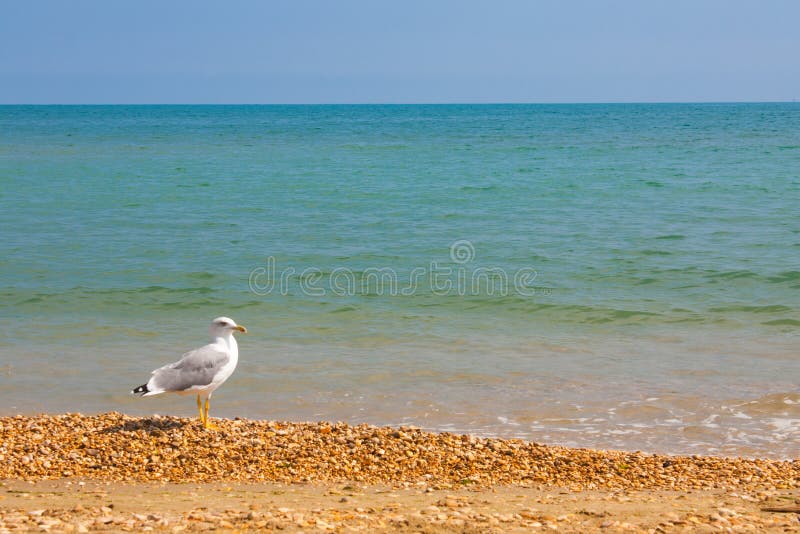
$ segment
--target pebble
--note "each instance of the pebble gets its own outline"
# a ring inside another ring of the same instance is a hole
[[[61,478],[65,472],[74,477],[118,481],[157,481],[165,478],[173,482],[248,481],[299,482],[308,480],[403,484],[435,481],[432,486],[452,487],[465,485],[484,487],[500,484],[550,485],[580,490],[592,484],[599,489],[661,489],[684,490],[710,488],[735,489],[743,494],[752,493],[765,501],[770,490],[800,486],[800,462],[719,457],[650,455],[639,452],[601,451],[550,446],[518,440],[487,439],[444,433],[431,433],[408,427],[398,429],[338,423],[303,423],[217,419],[218,431],[207,431],[194,419],[171,417],[136,418],[113,412],[90,416],[76,414],[0,417],[0,443],[5,444],[6,458],[0,465],[0,479],[39,480]],[[60,446],[35,459],[29,451],[40,449],[43,435]]]
[[[501,485],[608,490],[608,501],[623,503],[630,501],[629,490],[689,491],[715,488],[744,503],[768,501],[780,490],[800,487],[800,461],[691,456],[667,456],[634,452],[573,449],[516,440],[489,439],[445,433],[432,433],[409,427],[399,429],[339,423],[303,423],[216,419],[219,430],[207,431],[196,420],[173,417],[134,418],[116,412],[90,416],[76,414],[2,417],[0,427],[3,460],[0,464],[0,479],[32,481],[78,477],[88,481],[201,483],[210,482],[347,483],[350,489],[359,483],[411,488],[425,495],[440,490],[490,488]],[[155,514],[112,515],[113,505],[94,507],[74,506],[59,516],[53,511],[35,510],[20,514],[0,509],[0,531],[50,530],[84,532],[92,529],[178,532],[201,523],[219,528],[242,530],[269,530],[290,524],[292,528],[339,531],[347,514],[320,508],[307,514],[283,506],[268,513],[254,512],[213,514],[198,508],[178,520]],[[480,530],[517,526],[521,528],[570,529],[581,523],[573,514],[547,516],[529,508],[482,515],[472,511],[467,497],[447,494],[431,505],[400,515],[394,512],[358,507],[348,516],[367,525],[366,531],[379,530],[391,524],[414,531],[407,521],[459,530],[481,524]],[[784,528],[788,519],[779,518],[770,523],[734,510],[730,501],[702,514],[666,512],[666,529],[682,526],[693,529],[703,525],[720,529],[771,526]],[[610,531],[637,530],[634,524],[597,518],[594,527]],[[83,490],[85,481],[67,481]],[[342,496],[338,502],[348,503],[352,498]]]

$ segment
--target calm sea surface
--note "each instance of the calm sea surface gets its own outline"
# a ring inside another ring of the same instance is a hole
[[[238,371],[215,396],[212,411],[216,416],[406,424],[440,430],[529,439],[547,443],[658,452],[800,457],[800,104],[688,105],[310,106],[0,106],[0,414],[71,411],[194,414],[194,402],[187,397],[131,398],[127,391],[146,380],[150,370],[207,341],[207,325],[214,316],[228,315],[251,330],[241,338]]]

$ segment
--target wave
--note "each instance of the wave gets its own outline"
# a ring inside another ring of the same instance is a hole
[[[792,311],[792,308],[782,305],[766,305],[762,306],[744,305],[735,305],[733,306],[714,307],[709,309],[709,311],[719,313],[732,313],[736,312],[757,313],[780,313]]]
[[[641,251],[641,254],[649,256],[668,256],[674,254],[671,252],[663,250],[651,249],[646,249]]]
[[[725,280],[743,278],[756,278],[759,276],[757,273],[747,270],[736,270],[738,271],[733,271],[711,272],[706,275],[708,279],[721,279]]]
[[[764,325],[775,326],[800,326],[800,320],[790,319],[776,319],[778,320],[773,320],[760,323]]]
[[[91,290],[91,292],[99,294],[128,293],[152,293],[175,294],[193,293],[202,294],[212,293],[215,289],[203,286],[199,287],[185,287],[175,288],[163,286],[147,286],[142,288],[120,289],[105,289]]]
[[[150,285],[141,287],[93,288],[78,286],[60,291],[43,292],[34,289],[8,288],[0,291],[1,313],[43,314],[56,317],[66,313],[106,314],[157,311],[193,310],[206,308],[253,309],[263,307],[264,313],[279,309],[284,316],[296,316],[299,322],[308,320],[305,315],[318,313],[351,314],[369,319],[378,315],[390,321],[407,315],[459,319],[489,318],[516,324],[526,321],[554,324],[615,325],[665,325],[676,324],[737,326],[751,319],[764,327],[800,327],[800,321],[793,318],[798,309],[779,296],[770,303],[760,304],[733,302],[700,303],[696,300],[697,288],[684,300],[675,300],[658,285],[665,279],[657,275],[649,278],[621,277],[632,287],[638,284],[649,298],[611,299],[607,290],[583,296],[579,288],[537,287],[530,296],[517,294],[510,286],[505,292],[493,286],[480,285],[480,294],[437,293],[428,288],[419,288],[411,295],[402,292],[407,289],[402,280],[396,286],[388,285],[381,292],[374,283],[362,294],[364,272],[357,272],[353,294],[337,294],[322,284],[315,285],[326,290],[325,295],[308,295],[293,286],[289,294],[281,294],[279,288],[269,295],[255,295],[244,287],[236,290],[204,284],[195,286]],[[720,276],[755,276],[749,271],[716,273]],[[195,278],[205,281],[214,276],[200,271]],[[797,274],[793,271],[779,280],[792,280]]]
[[[800,271],[784,271],[772,276],[767,277],[766,280],[771,283],[782,283],[789,282],[800,281]]]
[[[362,151],[401,151],[410,149],[411,147],[406,144],[354,144],[344,144],[339,147],[345,150]]]
[[[241,306],[241,302],[233,303],[228,299],[222,297],[222,293],[208,286],[190,287],[171,287],[154,285],[135,288],[110,288],[94,289],[81,286],[58,292],[7,291],[3,293],[4,301],[20,311],[31,312],[45,309],[49,312],[58,314],[59,307],[77,313],[91,312],[108,313],[114,310],[124,310],[133,307],[141,309],[197,309],[209,306],[221,306],[230,307]]]
[[[476,186],[472,186],[466,185],[468,186],[463,186],[458,189],[461,191],[489,191],[498,190],[500,186],[494,185]]]

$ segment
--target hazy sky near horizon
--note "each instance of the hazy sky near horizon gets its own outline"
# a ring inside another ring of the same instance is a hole
[[[123,0],[0,0],[0,103],[333,103],[779,101],[800,98],[799,0],[651,0],[533,0],[463,1],[295,0],[291,1]]]

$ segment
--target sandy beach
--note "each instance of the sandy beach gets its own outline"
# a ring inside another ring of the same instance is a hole
[[[246,531],[269,529],[351,531],[464,532],[555,530],[568,532],[607,531],[782,531],[798,529],[800,462],[695,456],[686,457],[555,447],[516,440],[485,439],[452,434],[434,434],[407,427],[389,428],[361,425],[238,420],[216,420],[220,430],[204,431],[196,420],[167,417],[135,418],[116,413],[92,416],[70,415],[0,418],[0,533],[27,530],[60,532],[157,530],[172,532],[226,528]]]

